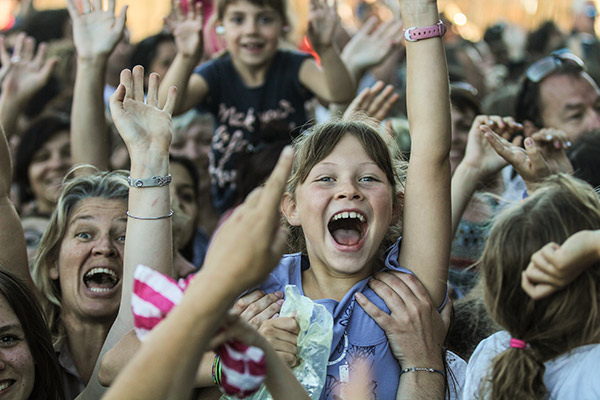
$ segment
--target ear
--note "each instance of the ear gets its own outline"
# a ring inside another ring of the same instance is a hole
[[[281,210],[288,222],[292,226],[300,226],[300,219],[298,214],[296,205],[295,201],[293,197],[289,192],[285,192],[282,197],[281,204]]]
[[[49,277],[53,280],[58,280],[59,278],[59,269],[57,263],[53,263],[53,264],[49,269]]]
[[[532,122],[528,120],[526,120],[523,124],[524,129],[523,127],[525,137],[531,137],[535,132],[539,131],[539,128]]]

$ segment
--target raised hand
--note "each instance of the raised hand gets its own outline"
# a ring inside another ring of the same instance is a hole
[[[35,40],[22,32],[17,37],[12,56],[6,49],[4,36],[0,36],[0,60],[2,64],[2,68],[0,71],[0,77],[2,84],[2,93],[6,95],[10,96],[10,101],[23,105],[48,82],[54,67],[58,60],[54,57],[46,60],[46,55],[47,49],[46,44],[42,43],[38,46],[38,49],[34,56]]]
[[[187,57],[199,58],[202,54],[203,48],[203,32],[204,16],[201,3],[197,1],[193,8],[188,10],[187,14],[184,13],[180,0],[176,0],[173,6],[175,10],[174,17],[169,19],[165,18],[165,23],[175,37],[175,41],[178,52]]]
[[[177,91],[175,87],[170,87],[168,99],[163,109],[158,108],[158,96],[159,76],[155,72],[150,75],[149,80],[147,100],[144,102],[144,69],[140,66],[135,66],[132,72],[126,68],[121,74],[121,82],[110,99],[110,109],[115,124],[129,151],[131,157],[144,154],[149,150],[154,149],[163,150],[168,149],[172,137],[171,122],[171,116],[175,103]]]
[[[381,121],[387,116],[394,104],[398,101],[399,97],[398,94],[394,93],[394,87],[390,85],[385,86],[382,81],[377,81],[372,87],[363,89],[353,100],[344,113],[344,118],[348,118],[354,113],[358,111],[364,111],[368,116]]]
[[[339,22],[339,18],[336,11],[337,9],[337,0],[333,6],[329,6],[325,0],[311,0],[308,19],[308,36],[311,43],[317,52],[324,48],[332,46],[335,32]]]
[[[508,141],[512,138],[511,144],[518,147],[522,144],[523,137],[515,134],[522,130],[522,125],[518,123],[511,117],[505,117],[481,115],[475,118],[469,132],[464,158],[461,162],[464,166],[471,168],[477,171],[480,179],[484,179],[496,173],[502,168],[508,164],[494,149],[485,137],[484,130],[488,128],[493,130],[498,134]]]
[[[390,314],[385,313],[360,293],[356,293],[356,299],[359,304],[375,321],[386,333],[393,355],[405,367],[424,366],[438,369],[442,368],[441,349],[449,324],[451,306],[447,305],[441,314],[435,309],[427,292],[422,284],[414,277],[408,274],[395,274],[387,272],[380,272],[369,282],[369,286],[383,299],[390,310]]]
[[[566,140],[566,136],[559,135],[560,132],[555,130],[545,130],[542,136],[545,140],[536,142],[533,138],[529,137],[524,140],[525,149],[509,142],[486,126],[482,126],[485,137],[497,153],[513,166],[513,167],[521,176],[524,180],[529,190],[533,191],[540,180],[555,173],[564,172],[572,172],[572,167],[565,153],[565,149],[568,145]],[[555,143],[557,139],[559,141],[564,140],[563,145],[556,148]]]
[[[556,243],[549,243],[532,255],[530,263],[522,275],[522,287],[529,296],[536,300],[547,296],[565,287],[581,274],[584,270],[600,259],[600,231],[581,231],[569,237],[561,246]]]
[[[281,307],[283,303],[283,293],[279,291],[267,294],[262,291],[257,289],[245,295],[238,299],[232,308],[232,312],[240,316],[245,321],[255,328],[258,329],[263,322],[271,318],[276,314],[280,312]]]
[[[74,43],[77,51],[78,57],[86,59],[94,59],[97,57],[108,57],[121,38],[125,28],[127,5],[122,8],[118,18],[115,18],[115,0],[108,0],[108,9],[103,11],[102,4],[102,0],[82,0],[83,13],[80,13],[75,4],[75,0],[67,0],[67,5],[69,13],[73,22],[73,33]]]
[[[347,43],[342,52],[342,59],[355,74],[380,64],[402,40],[402,22],[395,19],[391,19],[377,26],[378,18],[373,16],[366,21],[358,32],[352,36],[351,40]]]

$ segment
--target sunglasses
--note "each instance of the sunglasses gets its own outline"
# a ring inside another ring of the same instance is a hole
[[[528,80],[534,83],[538,83],[545,78],[553,73],[560,68],[563,64],[568,63],[576,66],[579,70],[583,71],[585,67],[584,63],[579,57],[567,50],[559,50],[554,52],[549,56],[543,58],[533,63],[526,71],[526,76]]]

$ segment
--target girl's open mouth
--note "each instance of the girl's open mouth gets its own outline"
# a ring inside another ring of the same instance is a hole
[[[342,211],[333,215],[328,224],[328,229],[332,237],[337,244],[344,246],[355,246],[359,244],[363,238],[367,229],[368,224],[365,216],[359,212],[355,211]]]

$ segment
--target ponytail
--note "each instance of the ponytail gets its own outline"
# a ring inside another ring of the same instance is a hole
[[[539,360],[537,352],[530,347],[521,349],[510,347],[508,349],[496,357],[493,362],[489,380],[487,385],[482,385],[481,392],[481,398],[487,398],[486,393],[492,395],[488,397],[497,400],[512,400],[516,399],[525,400],[537,400],[542,398],[546,395],[547,390],[543,380],[545,369],[544,363]]]

